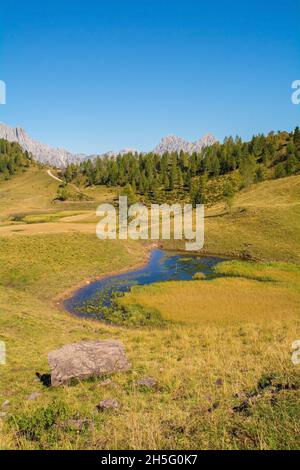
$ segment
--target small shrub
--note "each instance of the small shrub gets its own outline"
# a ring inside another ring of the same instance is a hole
[[[198,272],[194,274],[193,279],[196,280],[205,280],[206,278],[205,274],[201,272]]]
[[[55,401],[44,407],[38,409],[33,412],[29,410],[24,413],[17,416],[13,415],[10,419],[8,423],[11,428],[15,429],[18,435],[22,436],[31,441],[40,442],[43,436],[47,433],[47,442],[55,442],[57,439],[57,429],[56,425],[60,420],[64,420],[69,416],[65,405],[59,401]]]
[[[130,305],[128,306],[124,306],[117,308],[106,309],[103,313],[104,315],[104,319],[109,322],[115,324],[120,324],[126,326],[161,326],[164,322],[159,311],[155,309],[147,308],[140,305]]]
[[[285,167],[282,162],[275,166],[275,177],[276,179],[281,178],[286,176],[286,172]]]

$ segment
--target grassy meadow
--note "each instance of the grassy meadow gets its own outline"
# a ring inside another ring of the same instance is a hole
[[[219,203],[207,209],[205,215],[205,239],[204,252],[243,258],[260,261],[284,261],[300,264],[300,175],[285,178],[266,181],[251,186],[237,193],[233,201],[231,213],[226,208],[223,203]],[[174,242],[164,242],[165,247],[174,247]],[[176,242],[178,248],[182,247],[182,243]]]
[[[226,262],[218,265],[217,272],[226,276],[208,281],[203,280],[187,281],[173,281],[165,283],[157,283],[147,286],[134,286],[131,292],[121,299],[120,303],[124,305],[140,305],[159,310],[164,319],[188,324],[215,325],[238,324],[252,321],[258,324],[267,324],[273,321],[294,321],[296,325],[299,318],[300,266],[292,270],[289,265],[272,264],[260,265],[254,270],[251,263],[241,262]]]
[[[237,193],[230,215],[221,202],[207,210],[205,251],[254,260],[228,261],[219,265],[216,269],[222,277],[211,280],[180,281],[135,288],[119,301],[127,305],[139,305],[158,309],[166,323],[162,326],[131,328],[73,317],[62,309],[60,299],[78,285],[111,272],[117,272],[145,263],[149,253],[150,245],[131,241],[98,241],[95,236],[95,208],[101,202],[113,200],[115,194],[112,190],[100,187],[88,189],[92,201],[53,203],[59,183],[49,177],[45,169],[32,168],[0,184],[0,339],[7,345],[7,365],[0,365],[0,412],[0,449],[296,449],[300,446],[299,367],[291,362],[292,343],[300,337],[300,175],[261,183]],[[88,380],[69,387],[47,388],[36,378],[35,373],[49,373],[47,352],[69,343],[87,339],[113,339],[123,341],[133,367],[129,373],[113,375],[108,385],[101,379]],[[120,404],[119,410],[98,412],[95,406],[105,398],[116,398]],[[94,426],[79,430],[62,425],[67,419],[90,419]],[[136,385],[136,380],[149,375],[157,380],[157,386],[150,390]],[[26,399],[32,392],[40,393],[35,401]]]

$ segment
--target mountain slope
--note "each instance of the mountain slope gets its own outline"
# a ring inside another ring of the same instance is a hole
[[[84,155],[80,154],[73,154],[62,148],[55,148],[34,140],[28,135],[24,129],[20,128],[12,128],[0,122],[0,138],[5,139],[10,142],[17,142],[26,151],[30,152],[36,160],[42,163],[58,167],[64,167],[68,164],[74,162],[78,162],[84,158]]]
[[[154,148],[153,153],[159,154],[177,152],[183,151],[189,153],[189,154],[201,152],[202,149],[208,146],[210,146],[217,142],[214,136],[207,134],[200,139],[194,142],[190,142],[185,140],[179,137],[173,135],[163,138],[159,144]]]
[[[33,155],[34,159],[41,163],[46,164],[60,168],[64,168],[71,163],[78,163],[83,160],[92,159],[98,156],[102,157],[107,156],[112,158],[118,155],[123,155],[127,153],[136,153],[138,150],[130,148],[123,149],[117,152],[112,151],[96,155],[74,154],[63,148],[56,148],[42,143],[31,138],[23,128],[13,128],[3,123],[0,123],[0,139],[5,139],[10,142],[17,142],[24,150],[29,152]],[[218,141],[211,135],[207,135],[200,139],[192,143],[175,136],[169,136],[162,139],[160,143],[152,152],[162,154],[166,152],[179,152],[182,150],[188,153],[199,152],[205,147],[213,144]]]

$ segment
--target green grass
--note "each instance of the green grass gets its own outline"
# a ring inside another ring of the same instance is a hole
[[[222,202],[206,210],[205,219],[205,242],[203,252],[226,255],[234,257],[244,257],[262,261],[284,261],[300,264],[300,175],[277,180],[267,181],[252,186],[236,195],[231,215],[228,212]],[[170,242],[164,242],[165,247],[180,247],[182,243]]]
[[[47,223],[59,221],[61,219],[72,216],[76,216],[82,214],[81,212],[69,211],[58,211],[60,212],[34,214],[27,215],[23,216],[25,217],[19,216],[18,221],[28,223],[26,224],[43,223]]]
[[[0,184],[0,221],[16,213],[30,212],[38,210],[48,209],[52,207],[51,202],[55,195],[56,194],[59,183],[48,176],[45,170],[42,170],[36,167],[32,167],[25,172],[11,178],[11,179]]]
[[[161,283],[157,283],[147,286],[134,286],[128,294],[120,300],[121,305],[127,306],[134,305],[140,305],[146,308],[158,310],[165,320],[196,324],[212,324],[217,325],[230,324],[242,324],[246,322],[264,323],[274,320],[290,320],[296,323],[299,318],[300,290],[300,267],[291,269],[286,265],[271,264],[266,266],[242,262],[230,262],[218,266],[217,271],[227,276],[209,281],[176,281]]]
[[[38,216],[40,213],[43,218],[42,222],[52,220],[46,220],[47,214],[51,218],[55,213],[58,217],[58,212],[73,212],[75,216],[78,211],[91,211],[95,212],[96,207],[103,202],[111,202],[116,196],[116,191],[102,186],[85,188],[85,193],[91,201],[69,201],[63,202],[55,201],[60,182],[55,180],[48,175],[46,169],[41,169],[37,167],[31,167],[23,173],[16,175],[7,181],[0,182],[0,224],[9,221],[10,218],[21,216],[21,219],[26,216],[31,217]]]
[[[300,263],[300,176],[294,176],[289,178],[264,182],[253,186],[239,193],[234,201],[233,214],[222,215],[222,209],[217,213],[207,214],[206,225],[206,238],[205,247],[208,251],[228,253],[233,255],[240,254],[264,261],[269,260]]]
[[[0,339],[7,344],[7,364],[0,367],[0,410],[4,400],[10,400],[6,417],[0,420],[0,449],[296,449],[300,446],[299,371],[291,360],[291,344],[300,337],[299,318],[299,222],[297,218],[300,177],[262,183],[240,193],[236,198],[232,216],[225,214],[222,203],[208,211],[206,249],[218,253],[249,254],[266,262],[229,261],[218,266],[220,279],[170,283],[136,288],[123,301],[133,306],[134,326],[118,326],[74,317],[63,311],[58,303],[61,295],[86,279],[93,279],[102,274],[123,269],[145,261],[148,248],[137,242],[100,242],[93,233],[79,233],[83,221],[75,223],[62,219],[54,223],[58,231],[67,226],[78,227],[78,232],[22,235],[22,232],[0,237]],[[63,345],[85,339],[117,339],[123,342],[133,367],[128,373],[114,375],[112,385],[102,386],[99,379],[84,381],[73,386],[53,389],[44,387],[35,377],[36,372],[49,373],[48,352]],[[82,212],[84,206],[70,205],[52,206],[51,201],[56,192],[56,184],[44,171],[33,169],[0,185],[0,203],[3,217],[8,218],[14,213],[29,215],[65,211]],[[135,323],[148,301],[166,321],[161,327],[160,322],[138,328]],[[78,431],[64,425],[65,420],[78,418],[92,420],[95,428]],[[120,403],[120,410],[97,413],[96,405],[105,398],[116,398]],[[140,389],[134,382],[144,376],[154,377],[159,385],[153,390]],[[93,226],[93,208],[86,213],[85,226]],[[25,398],[35,390],[41,394],[34,402]],[[102,188],[98,194],[100,200],[111,195]],[[44,228],[53,227],[53,223],[43,223]],[[40,224],[26,224],[31,230]],[[25,226],[16,224],[14,230]]]

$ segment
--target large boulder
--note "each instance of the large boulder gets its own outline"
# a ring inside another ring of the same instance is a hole
[[[53,351],[48,354],[48,358],[51,370],[51,385],[56,386],[67,384],[73,379],[83,379],[95,376],[100,376],[104,374],[109,374],[115,372],[121,372],[129,370],[131,366],[127,358],[123,344],[121,342],[112,340],[105,340],[101,341],[84,341],[77,343],[67,345],[57,350]]]

